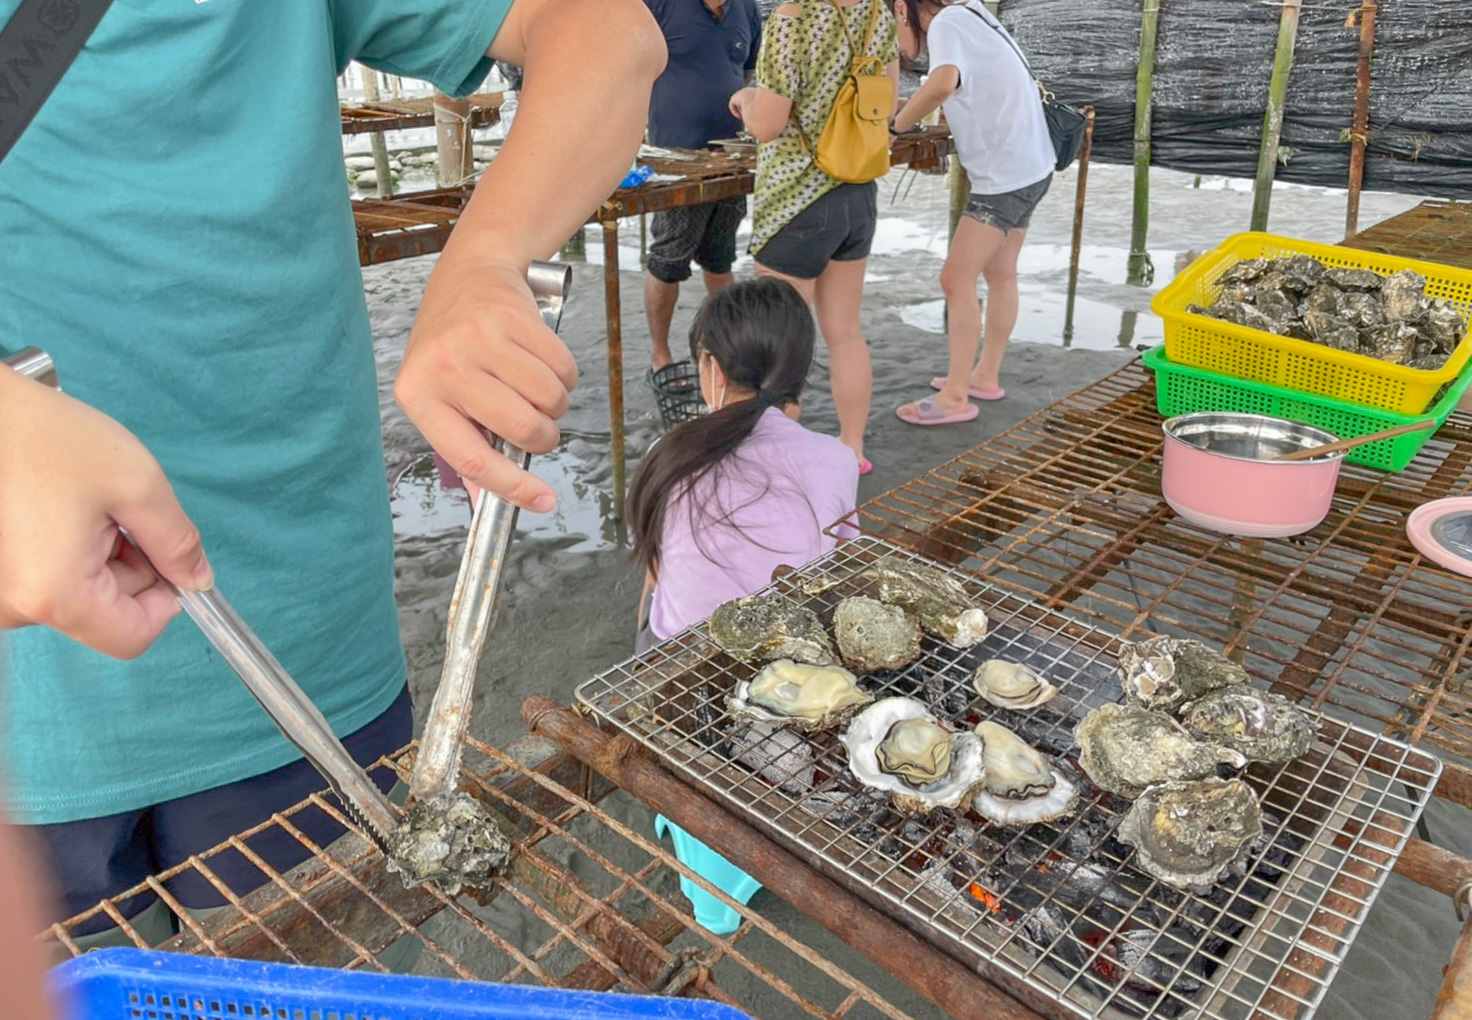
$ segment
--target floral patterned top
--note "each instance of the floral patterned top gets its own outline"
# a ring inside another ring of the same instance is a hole
[[[850,71],[853,55],[840,18],[844,18],[855,44],[862,47],[876,6],[880,15],[865,55],[877,55],[886,66],[898,60],[895,20],[883,0],[864,0],[847,7],[837,7],[828,0],[798,0],[802,13],[796,18],[774,12],[766,23],[756,69],[756,85],[793,101],[793,112],[810,141],[817,143],[839,90]],[[804,148],[791,119],[779,137],[758,147],[754,197],[753,230],[749,249],[754,255],[800,212],[841,183],[821,171]]]

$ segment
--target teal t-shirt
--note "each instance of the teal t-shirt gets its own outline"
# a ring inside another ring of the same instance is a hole
[[[342,152],[336,78],[353,59],[463,95],[490,71],[485,55],[512,0],[116,0],[59,86],[0,167],[0,336],[7,347],[38,345],[52,353],[65,391],[113,416],[137,434],[159,460],[201,531],[221,589],[343,735],[381,715],[403,687],[406,672],[392,587],[392,537],[373,357]],[[0,781],[15,821],[37,824],[96,817],[139,808],[259,774],[300,757],[192,625],[180,616],[151,650],[132,662],[115,662],[41,627],[6,633],[0,646]],[[0,21],[7,20],[20,0],[0,0]]]

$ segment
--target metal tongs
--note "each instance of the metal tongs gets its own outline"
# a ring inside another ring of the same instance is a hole
[[[160,575],[161,580],[290,742],[324,778],[343,805],[381,847],[399,824],[399,812],[346,750],[316,706],[216,588],[198,592],[179,589]],[[458,768],[460,748],[469,719],[471,688],[494,602],[496,584],[515,521],[515,507],[483,492],[477,504],[470,540],[451,607],[449,648],[445,670],[424,738],[434,753],[422,752],[415,772],[415,790],[429,760],[439,764],[434,781],[448,788]],[[545,320],[556,329],[571,278],[570,267],[534,262],[527,278]],[[52,358],[39,348],[31,347],[1,358],[0,362],[32,379],[60,389]],[[492,437],[497,447],[525,467],[530,456]]]
[[[410,795],[416,802],[455,792],[462,750],[470,719],[474,684],[489,627],[495,611],[500,579],[519,510],[515,505],[482,490],[478,498],[448,613],[446,649],[441,677],[420,741],[410,784]],[[533,262],[528,270],[528,282],[546,324],[557,331],[571,281],[570,265]],[[493,447],[525,470],[531,455],[495,436],[489,436]]]

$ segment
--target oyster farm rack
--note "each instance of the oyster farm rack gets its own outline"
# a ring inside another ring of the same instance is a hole
[[[737,812],[807,862],[1039,1011],[1053,1016],[1302,1020],[1312,1016],[1435,787],[1442,762],[1425,751],[1323,715],[1310,752],[1284,766],[1251,765],[1244,775],[1263,807],[1264,834],[1243,863],[1205,893],[1182,893],[1147,876],[1113,834],[1129,802],[1095,789],[1077,768],[1073,727],[1089,710],[1122,697],[1116,667],[1117,637],[882,540],[861,536],[768,587],[810,608],[828,625],[840,599],[877,592],[867,572],[882,556],[924,562],[955,577],[989,615],[990,633],[977,647],[959,651],[926,636],[921,657],[902,670],[865,674],[860,682],[876,696],[914,696],[957,729],[989,718],[1006,725],[1081,784],[1080,808],[1068,819],[1021,828],[1002,828],[967,810],[904,818],[851,777],[837,736],[748,727],[727,714],[725,696],[758,668],[728,658],[700,624],[580,685],[576,697],[587,708],[652,751],[661,763]],[[1023,712],[995,708],[974,695],[970,681],[979,662],[995,656],[1029,664],[1060,689],[1052,701]]]

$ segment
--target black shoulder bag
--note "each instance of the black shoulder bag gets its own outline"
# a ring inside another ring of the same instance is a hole
[[[1055,168],[1059,171],[1066,169],[1077,157],[1082,146],[1087,122],[1085,116],[1067,105],[1057,101],[1053,93],[1047,90],[1031,71],[1030,64],[1010,36],[997,24],[976,9],[968,5],[965,9],[979,18],[1008,43],[1038,87],[1048,132],[1055,152],[1056,160]]]
[[[0,35],[0,160],[4,159],[61,79],[110,5],[111,0],[22,0]]]

